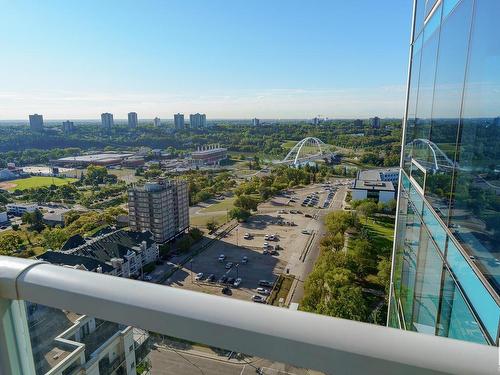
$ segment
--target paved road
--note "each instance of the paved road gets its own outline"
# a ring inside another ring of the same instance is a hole
[[[304,375],[321,374],[314,371],[296,368],[292,366],[270,361],[263,359],[250,359],[247,365],[245,362],[235,363],[229,362],[225,359],[213,359],[191,354],[185,351],[174,351],[162,348],[157,350],[153,350],[149,356],[152,365],[151,374],[156,375],[191,375],[195,374],[208,375],[256,375],[256,368],[261,368],[265,375]]]
[[[310,274],[319,255],[320,251],[320,242],[325,233],[325,226],[321,224],[316,234],[312,244],[304,262],[304,266],[298,283],[291,300],[292,303],[299,303],[303,297],[304,293],[304,282],[306,277]],[[338,188],[334,196],[329,210],[318,210],[318,221],[322,223],[326,214],[332,211],[342,210],[342,204],[348,187],[343,186]]]

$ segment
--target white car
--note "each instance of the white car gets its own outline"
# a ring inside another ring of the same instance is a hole
[[[242,259],[242,263],[245,264],[248,262],[248,257],[246,256],[245,255]]]
[[[257,287],[259,288],[256,288],[257,293],[264,295],[269,295],[270,293],[271,292],[267,289],[261,287]]]
[[[220,263],[221,262],[224,261],[226,258],[227,257],[223,254],[221,254],[218,259]]]
[[[246,239],[251,239],[251,237],[250,233],[245,233],[243,238]]]
[[[269,234],[268,240],[273,241],[276,239],[276,236],[272,234],[270,236]]]
[[[270,246],[270,244],[268,242],[264,242],[263,247],[264,248],[269,248]]]
[[[202,279],[204,274],[201,272],[199,273],[197,273],[195,279],[197,281],[201,280]]]
[[[232,262],[228,262],[225,267],[227,269],[231,269],[233,265],[233,263]]]
[[[311,234],[309,230],[305,230],[305,229],[300,232],[303,234],[310,235]]]
[[[265,297],[258,295],[253,295],[252,298],[253,301],[256,302],[261,303],[265,303],[266,300]]]
[[[143,278],[144,281],[152,281],[152,277],[148,275],[145,275]]]
[[[236,278],[236,279],[233,284],[233,286],[237,288],[238,287],[239,287],[242,281],[242,279],[240,278]]]
[[[267,233],[264,238],[265,240],[269,240],[269,236]]]

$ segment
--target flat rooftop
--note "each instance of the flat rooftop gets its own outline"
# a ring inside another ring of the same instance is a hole
[[[388,168],[384,169],[378,169],[364,170],[359,172],[357,178],[361,180],[369,180],[374,181],[381,180],[381,174],[384,173],[388,174],[391,173],[399,173],[399,170],[396,168]]]
[[[357,179],[359,180],[355,180],[354,184],[353,189],[363,190],[382,191],[395,191],[395,189],[393,183],[389,181],[373,181],[361,180]]]
[[[210,149],[197,151],[192,152],[192,156],[201,156],[208,155],[216,153],[227,152],[227,149],[225,148],[212,148],[214,149]]]
[[[65,157],[56,160],[62,162],[79,162],[86,163],[97,162],[101,162],[109,160],[124,159],[135,155],[131,153],[98,153],[100,154],[83,155],[79,156]]]

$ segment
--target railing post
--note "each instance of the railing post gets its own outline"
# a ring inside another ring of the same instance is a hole
[[[4,299],[0,298],[0,375],[11,375],[36,374],[35,369],[28,326],[25,306],[23,301]]]

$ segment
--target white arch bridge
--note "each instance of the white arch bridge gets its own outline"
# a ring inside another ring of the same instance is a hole
[[[330,146],[326,144],[318,138],[314,137],[306,137],[300,141],[291,149],[283,160],[277,163],[283,164],[287,164],[297,166],[305,163],[310,162],[321,159],[328,160],[334,156],[335,154],[330,150]]]

